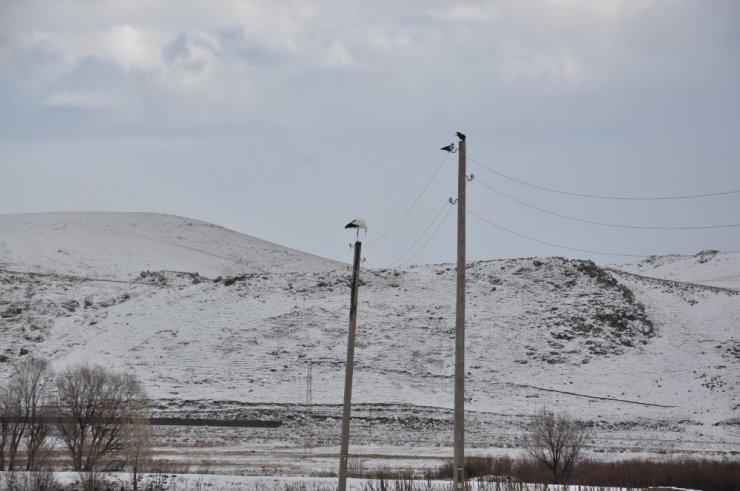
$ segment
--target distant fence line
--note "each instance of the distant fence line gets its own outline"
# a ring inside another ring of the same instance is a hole
[[[215,419],[193,418],[160,417],[149,419],[149,424],[159,426],[202,426],[225,427],[245,427],[268,428],[277,428],[282,425],[282,421],[272,420],[221,420]]]

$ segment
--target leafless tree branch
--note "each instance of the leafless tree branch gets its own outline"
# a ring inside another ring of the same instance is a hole
[[[529,456],[546,467],[551,473],[556,483],[561,484],[566,482],[573,473],[575,467],[584,457],[583,453],[586,441],[589,436],[589,430],[583,423],[574,420],[566,414],[562,413],[556,415],[547,411],[543,408],[534,415],[528,428],[525,443],[525,449]]]

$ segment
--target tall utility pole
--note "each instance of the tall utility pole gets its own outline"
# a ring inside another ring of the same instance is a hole
[[[354,259],[349,326],[347,356],[345,379],[340,452],[339,479],[338,491],[346,491],[349,438],[352,387],[355,341],[358,296],[361,249],[361,243],[358,239],[354,245],[355,254]]]
[[[459,147],[459,166],[457,208],[458,212],[457,247],[457,281],[456,314],[454,411],[454,454],[453,491],[458,491],[463,489],[465,481],[464,472],[464,393],[465,371],[465,267],[466,263],[465,254],[466,247],[465,243],[466,233],[465,229],[466,207],[466,186],[467,182],[466,169],[466,147],[465,136],[458,133],[460,138]]]

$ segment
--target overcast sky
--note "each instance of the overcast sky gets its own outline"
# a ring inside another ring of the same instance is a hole
[[[487,220],[468,216],[468,258],[473,259],[561,255],[609,263],[640,259],[572,251],[534,242],[493,226],[488,221],[533,239],[583,250],[640,255],[695,252],[705,249],[740,250],[740,228],[657,230],[618,228],[577,222],[529,208],[489,189],[547,211],[584,220],[623,225],[675,227],[740,224],[740,193],[695,199],[642,201],[593,199],[559,194],[518,184],[476,164],[528,183],[581,194],[646,197],[704,194],[740,189],[740,2],[733,0],[374,1],[0,0],[0,213],[55,211],[147,211],[194,217],[315,254],[350,262],[353,235],[342,228],[353,217],[366,217],[370,227],[363,252],[370,266],[410,263],[455,261],[455,212],[438,227],[456,193],[457,155],[446,156],[439,148],[454,141],[456,130],[468,134],[469,172],[476,175],[468,188],[468,209]],[[411,206],[439,167],[438,174],[398,226],[383,236]]]

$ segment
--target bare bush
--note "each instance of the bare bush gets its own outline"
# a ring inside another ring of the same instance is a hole
[[[508,457],[478,456],[466,456],[464,464],[464,475],[469,479],[487,476],[509,476],[513,475],[513,461]],[[454,466],[451,459],[440,466],[434,474],[434,478],[439,479],[452,479]]]
[[[22,471],[6,472],[5,479],[5,488],[0,484],[0,489],[11,491],[55,491],[65,489],[56,481],[54,472],[47,470],[40,471]]]
[[[556,415],[547,411],[543,408],[534,415],[527,431],[525,442],[525,450],[530,457],[548,469],[556,484],[564,484],[572,475],[575,467],[584,457],[584,449],[586,441],[589,436],[589,430],[584,424],[563,413]]]
[[[151,462],[150,447],[149,418],[148,403],[141,392],[138,397],[132,401],[132,404],[125,417],[124,434],[126,445],[125,449],[127,464],[131,471],[133,490],[137,490],[139,478],[142,471],[146,471]]]
[[[687,458],[666,460],[635,459],[603,462],[585,459],[578,466],[578,473],[570,476],[569,483],[572,487],[578,485],[597,490],[617,487],[625,489],[664,488],[674,487],[709,491],[740,490],[740,461],[726,458],[722,460]],[[479,490],[531,489],[533,486],[521,483],[542,483],[547,482],[549,470],[529,457],[512,460],[487,457],[475,458],[476,467],[480,467],[481,475],[476,484]],[[452,475],[452,464],[447,462],[428,475],[430,479],[449,479]],[[396,468],[395,473],[402,472]]]
[[[128,432],[126,426],[132,423],[127,417],[139,405],[142,398],[142,390],[139,382],[133,375],[116,373],[97,366],[82,365],[69,368],[58,375],[56,383],[59,398],[57,427],[61,438],[69,452],[74,470],[90,473],[90,475],[102,470],[120,470],[125,462],[121,453],[126,448]]]
[[[579,468],[579,474],[572,484],[582,484],[639,489],[658,486],[677,488],[698,489],[709,491],[736,490],[740,489],[740,462],[736,459],[726,459],[720,460],[685,458],[657,461],[636,459],[620,461],[601,462],[585,460]]]

